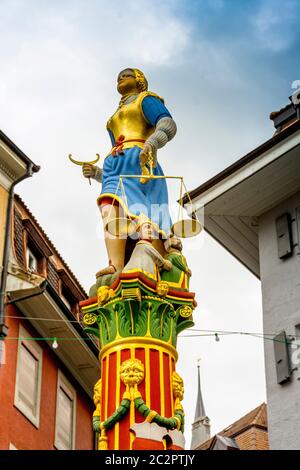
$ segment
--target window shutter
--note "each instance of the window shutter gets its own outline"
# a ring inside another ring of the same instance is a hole
[[[290,380],[291,375],[291,371],[289,353],[287,339],[285,331],[283,331],[277,335],[273,339],[274,349],[275,361],[277,377],[277,383],[282,384]]]

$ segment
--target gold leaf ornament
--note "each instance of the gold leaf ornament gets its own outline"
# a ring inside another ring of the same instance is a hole
[[[83,323],[86,325],[91,325],[95,323],[97,319],[97,315],[93,313],[86,313],[83,318]]]
[[[158,281],[156,288],[156,290],[157,294],[161,297],[165,297],[167,294],[169,290],[169,284],[165,281]]]
[[[184,318],[187,318],[191,316],[192,314],[192,308],[190,306],[186,305],[182,307],[181,307],[179,311],[180,316]]]

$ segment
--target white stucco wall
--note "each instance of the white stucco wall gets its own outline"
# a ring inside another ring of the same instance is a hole
[[[276,334],[285,329],[287,335],[300,335],[300,330],[296,333],[295,326],[300,324],[300,252],[299,245],[295,246],[292,256],[284,260],[278,259],[277,241],[275,219],[287,211],[293,219],[295,215],[295,209],[300,206],[300,192],[260,217],[259,228],[259,239],[260,267],[262,286],[263,312],[264,320],[264,333],[272,333]],[[265,340],[265,358],[269,431],[270,449],[300,449],[300,363],[297,370],[293,372],[290,382],[281,385],[277,383],[273,341]],[[296,223],[292,222],[293,242],[298,243]]]

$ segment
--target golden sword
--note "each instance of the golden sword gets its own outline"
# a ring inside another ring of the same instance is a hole
[[[72,154],[69,154],[68,157],[71,162],[77,165],[82,166],[86,164],[94,165],[95,164],[99,161],[100,157],[100,156],[97,152],[96,154],[96,159],[92,161],[80,161],[73,159]],[[90,177],[88,179],[89,181],[90,186],[91,184]]]

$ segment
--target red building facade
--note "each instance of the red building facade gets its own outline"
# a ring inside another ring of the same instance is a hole
[[[87,295],[42,229],[20,198],[15,196],[12,239],[7,285],[7,302],[5,323],[8,327],[8,335],[2,342],[2,361],[0,368],[0,449],[37,450],[90,450],[94,449],[94,435],[91,421],[94,407],[93,400],[93,387],[100,376],[97,345],[95,340],[84,333],[80,318],[78,305]]]

